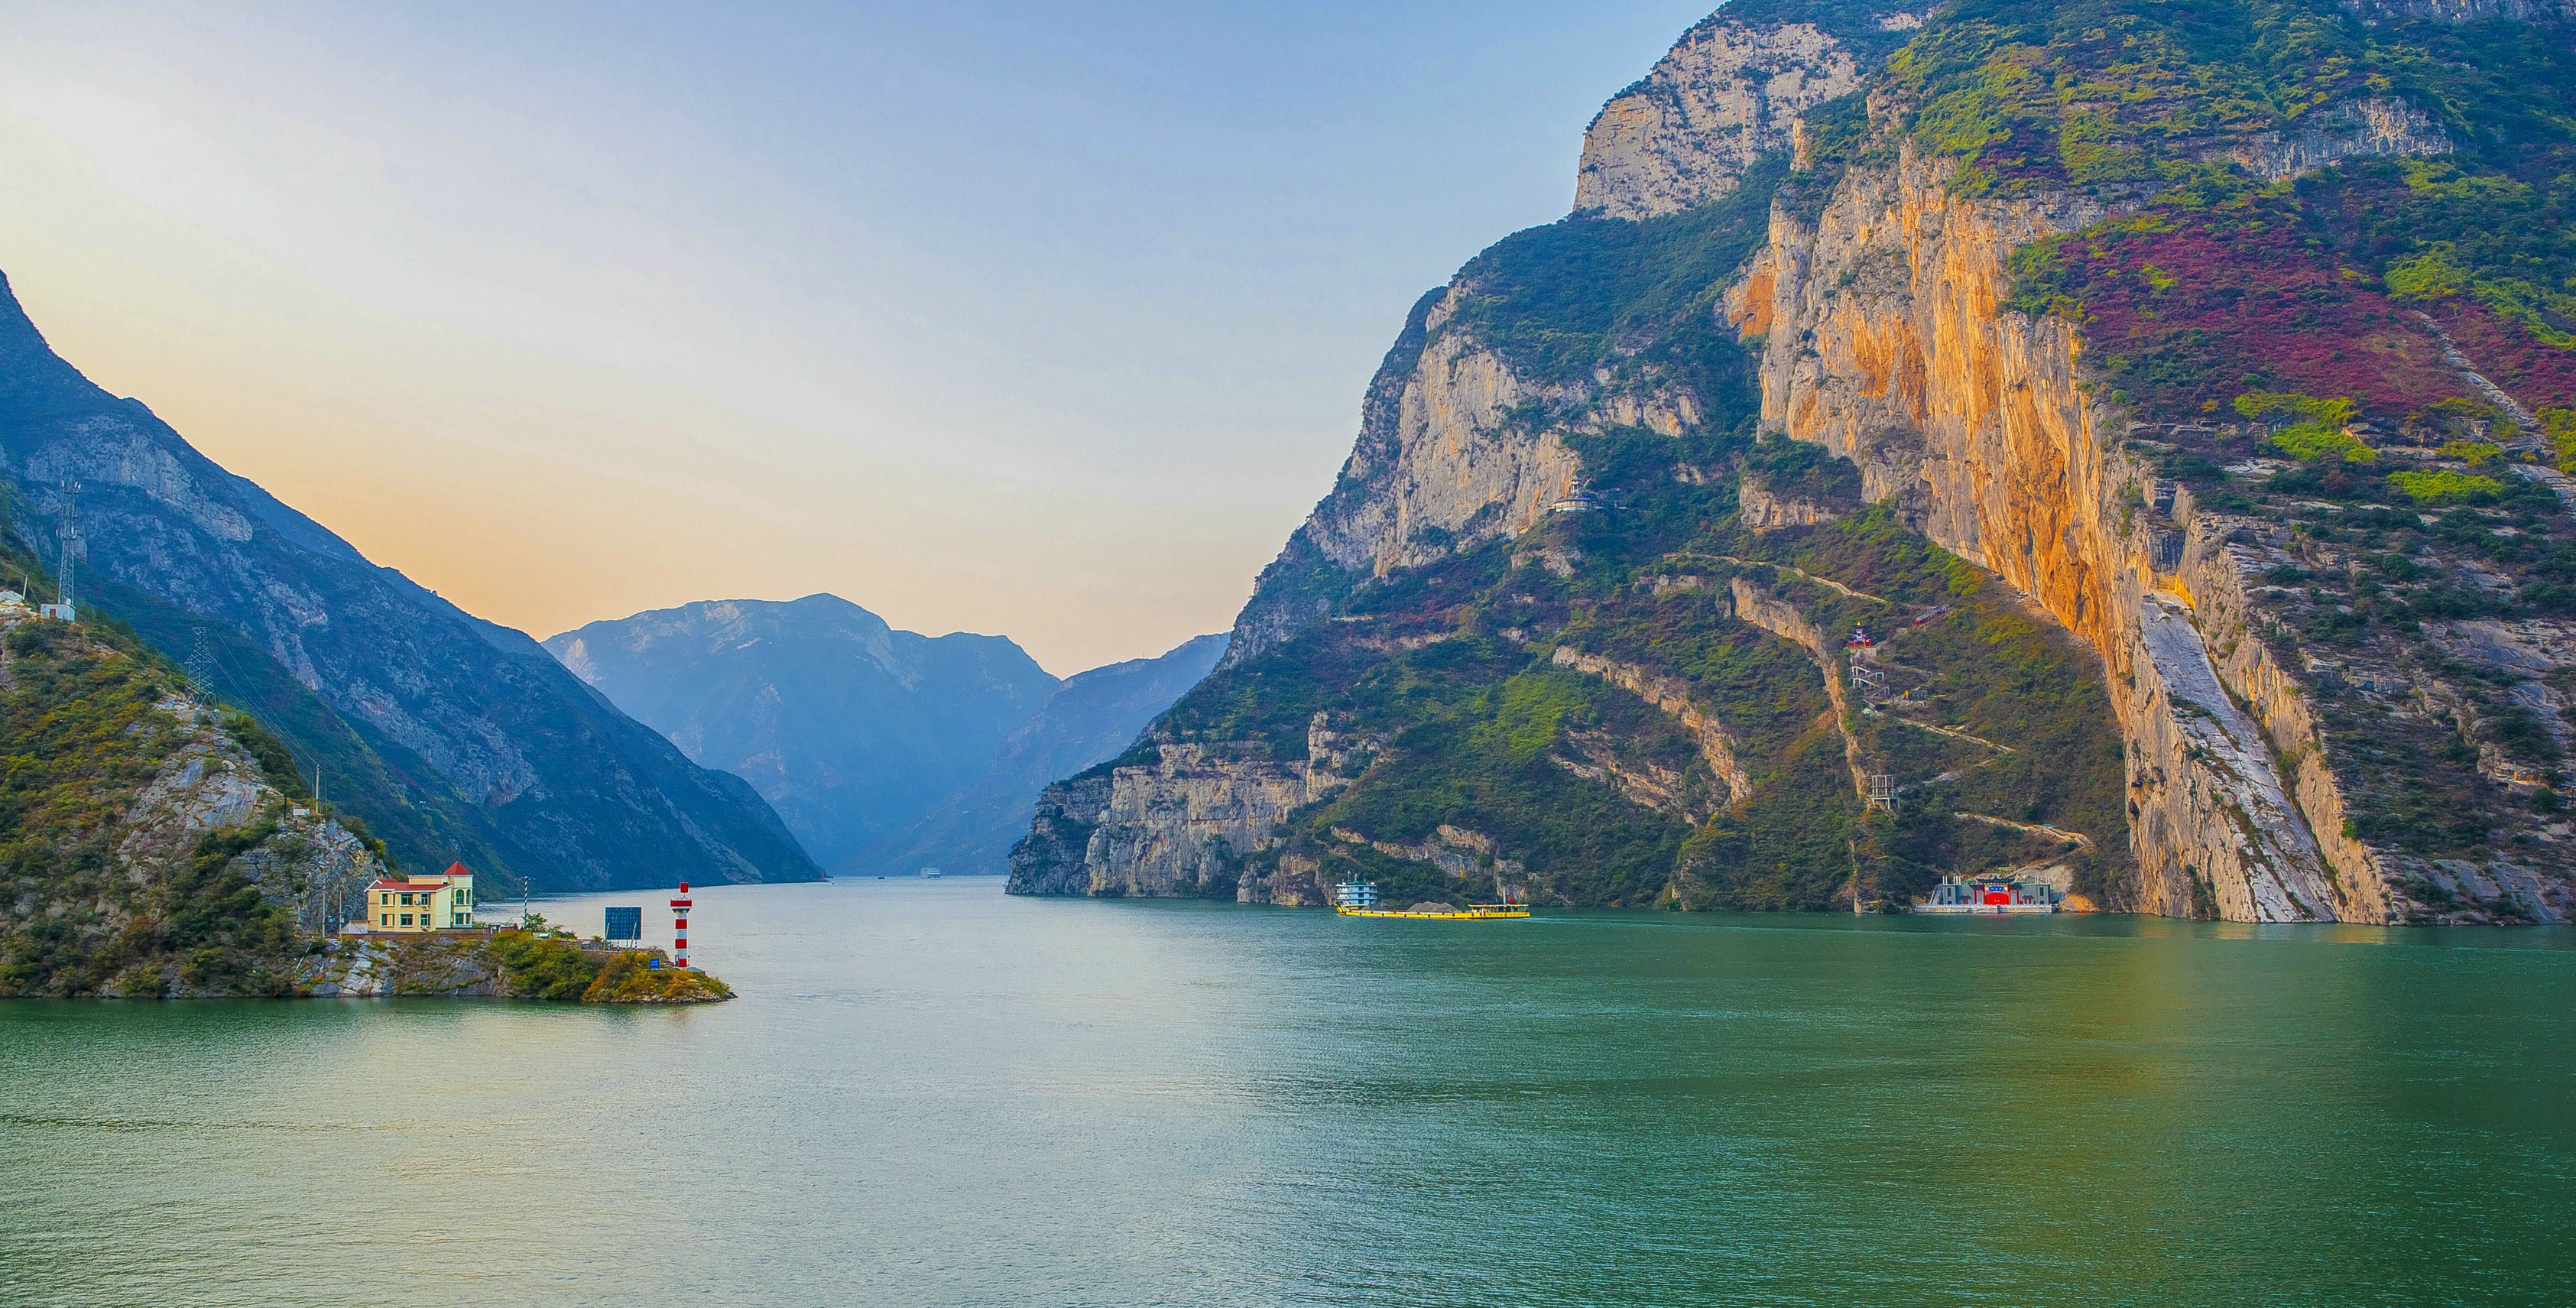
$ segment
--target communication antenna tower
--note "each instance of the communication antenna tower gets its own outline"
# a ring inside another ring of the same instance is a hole
[[[59,603],[76,611],[74,567],[80,542],[75,499],[82,485],[76,481],[66,480],[62,483],[63,493],[62,523],[60,534],[61,565],[58,580]]]

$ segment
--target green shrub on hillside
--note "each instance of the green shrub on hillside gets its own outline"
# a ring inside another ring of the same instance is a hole
[[[601,973],[602,963],[573,942],[534,935],[530,932],[504,930],[495,934],[490,949],[501,963],[509,994],[515,997],[570,1001],[581,999]]]
[[[647,956],[639,951],[617,951],[600,967],[595,978],[579,997],[584,1003],[692,1003],[732,997],[732,992],[718,979],[695,968],[647,967]]]
[[[2430,505],[2485,502],[2504,489],[2501,483],[2492,478],[2445,470],[2396,472],[2388,475],[2387,482],[2419,504]]]
[[[1713,308],[1747,257],[1767,238],[1770,195],[1785,171],[1785,160],[1769,159],[1752,168],[1728,197],[1686,212],[1637,222],[1581,214],[1514,234],[1478,255],[1458,275],[1473,293],[1450,320],[1498,351],[1523,377],[1561,383],[1586,378],[1605,365],[1627,374],[1651,366],[1697,391],[1705,402],[1738,382],[1743,353]]]

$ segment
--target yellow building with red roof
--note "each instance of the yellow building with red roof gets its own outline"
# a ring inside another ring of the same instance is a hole
[[[441,874],[413,875],[405,879],[380,879],[368,887],[368,931],[398,933],[472,928],[473,876],[460,861]]]

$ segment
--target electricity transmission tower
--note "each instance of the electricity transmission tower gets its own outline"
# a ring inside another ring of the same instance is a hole
[[[214,657],[208,628],[195,628],[193,650],[186,663],[186,671],[196,690],[196,697],[201,703],[212,704],[213,698]]]
[[[62,484],[63,496],[60,542],[61,563],[58,578],[59,603],[76,613],[74,567],[80,543],[76,506],[76,497],[81,487],[78,481],[65,480]]]

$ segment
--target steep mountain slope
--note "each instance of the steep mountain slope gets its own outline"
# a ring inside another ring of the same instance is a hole
[[[0,280],[0,467],[25,509],[20,524],[46,557],[54,556],[63,482],[77,481],[87,561],[81,568],[156,601],[132,617],[153,630],[179,658],[193,650],[192,614],[229,628],[274,661],[231,658],[232,695],[256,690],[300,710],[271,718],[300,757],[340,757],[349,806],[404,838],[403,861],[432,867],[448,857],[494,857],[546,889],[809,878],[817,869],[745,782],[691,765],[670,744],[609,706],[523,635],[471,617],[388,569],[377,568],[329,532],[207,460],[139,403],[107,395],[53,354]],[[310,698],[287,693],[272,671],[281,668]],[[99,588],[112,608],[123,591]]]
[[[308,941],[362,906],[364,888],[380,871],[382,848],[359,823],[316,810],[281,745],[252,718],[204,710],[184,695],[185,678],[128,632],[94,620],[77,625],[39,618],[22,603],[0,597],[0,756],[9,759],[0,793],[0,994],[208,995],[289,993],[308,969]],[[6,553],[41,578],[11,535]]]
[[[1050,781],[1114,757],[1132,743],[1144,728],[1210,672],[1224,651],[1227,638],[1220,634],[1198,637],[1156,658],[1132,660],[1085,671],[1063,681],[1036,716],[1012,732],[998,754],[972,783],[936,804],[912,829],[888,844],[895,851],[877,859],[881,872],[910,872],[924,865],[940,865],[950,874],[997,874],[1005,871],[1009,850],[1028,827],[1038,795]]]
[[[1504,240],[1417,306],[1364,403],[1361,438],[1337,485],[1262,578],[1221,672],[1175,707],[1138,751],[1051,788],[1014,860],[1014,889],[1037,893],[1212,894],[1304,903],[1353,870],[1425,894],[1500,875],[1567,902],[1804,907],[1915,895],[1937,871],[2046,862],[2102,905],[2248,920],[2555,920],[2571,910],[2567,825],[2555,819],[2575,661],[2576,534],[2555,493],[2576,461],[2576,271],[2562,235],[2576,85],[2566,16],[2552,6],[1964,2],[1932,13],[1753,0],[1712,16],[1593,124],[1572,218]],[[1887,638],[1857,654],[1835,642],[1852,620]]]
[[[662,732],[698,763],[742,777],[754,785],[823,865],[836,872],[873,868],[889,844],[980,774],[1015,730],[1039,711],[1059,684],[1008,638],[955,633],[934,638],[892,629],[874,614],[835,596],[817,595],[790,602],[712,601],[589,624],[545,641],[545,648],[619,707]]]

